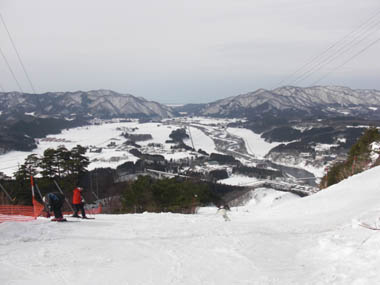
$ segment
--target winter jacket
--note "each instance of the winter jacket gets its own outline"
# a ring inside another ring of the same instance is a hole
[[[81,189],[78,187],[73,190],[73,198],[72,202],[74,205],[79,204],[83,203],[82,202]]]
[[[65,197],[60,193],[48,193],[47,196],[47,200],[46,202],[50,210],[51,210],[56,207],[61,207],[63,204]]]

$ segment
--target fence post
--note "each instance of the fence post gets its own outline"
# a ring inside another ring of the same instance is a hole
[[[63,191],[62,190],[56,181],[54,179],[54,182],[61,194],[64,195]],[[68,205],[72,211],[73,213],[74,211],[74,210],[66,197],[65,196],[65,200]]]
[[[8,199],[9,199],[12,204],[14,201],[3,186],[2,185],[0,182],[0,187],[6,195]]]
[[[37,202],[35,199],[34,183],[34,179],[33,176],[30,176],[31,183],[32,199],[33,208],[34,216],[35,220],[39,214],[39,212],[36,206],[36,202]]]

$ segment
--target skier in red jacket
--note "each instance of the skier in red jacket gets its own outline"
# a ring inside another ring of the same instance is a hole
[[[87,218],[85,213],[84,206],[84,200],[81,193],[83,190],[83,188],[78,186],[73,191],[73,200],[72,200],[74,208],[74,213],[72,217],[80,217],[78,214],[79,210],[81,211],[82,217],[83,218]]]

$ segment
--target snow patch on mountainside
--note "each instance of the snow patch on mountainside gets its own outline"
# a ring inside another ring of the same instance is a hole
[[[191,134],[192,139],[192,143],[190,138],[183,141],[186,145],[193,147],[192,144],[193,141],[194,147],[194,148],[197,152],[200,148],[201,149],[209,154],[217,152],[216,147],[214,141],[201,130],[195,127],[189,127],[188,130]]]
[[[23,110],[28,113],[35,112],[36,117],[42,115],[56,117],[65,117],[69,114],[74,114],[77,116],[81,116],[85,114],[89,114],[94,117],[120,117],[141,116],[166,118],[174,116],[174,112],[170,107],[151,101],[133,96],[129,94],[120,94],[110,90],[94,90],[86,92],[82,91],[70,92],[51,92],[43,94],[30,94],[13,92],[9,93],[4,93],[0,92],[0,111],[7,112],[11,112],[14,110]]]
[[[320,143],[316,144],[314,148],[316,152],[317,151],[325,151],[331,149],[332,147],[336,147],[340,145],[336,144],[323,144]]]
[[[346,87],[332,86],[317,86],[304,88],[291,86],[285,86],[272,90],[259,89],[253,92],[223,99],[207,104],[203,109],[201,113],[204,115],[215,115],[220,116],[232,114],[242,114],[242,110],[255,108],[262,105],[267,104],[279,110],[293,109],[304,110],[309,110],[312,108],[319,108],[322,106],[333,106],[335,108],[327,110],[339,113],[350,114],[350,105],[359,105],[366,106],[367,110],[375,111],[376,106],[380,106],[380,91],[376,90],[354,90]],[[339,109],[344,107],[344,110]]]
[[[250,177],[241,175],[232,174],[229,178],[223,179],[217,181],[218,183],[223,184],[235,186],[249,186],[256,183],[261,181],[254,177]]]
[[[380,155],[380,143],[378,142],[374,142],[370,144],[371,152],[370,154],[371,164],[374,164],[378,159]]]
[[[242,128],[228,128],[226,132],[231,133],[231,134],[242,138],[245,143],[248,153],[254,155],[259,158],[263,158],[271,149],[281,144],[282,143],[271,143],[267,142],[258,134],[256,134],[250,130]]]

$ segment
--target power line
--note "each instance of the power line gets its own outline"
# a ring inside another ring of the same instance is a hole
[[[356,37],[351,40],[345,45],[341,46],[340,48],[323,60],[313,66],[294,80],[293,80],[291,84],[296,84],[307,79],[308,78],[340,57],[348,52],[349,52],[354,48],[359,45],[366,40],[373,34],[379,30],[367,30],[362,34]],[[373,25],[372,24],[370,28],[377,28],[375,27],[380,25],[380,20]]]
[[[279,86],[283,83],[288,80],[301,71],[310,64],[311,64],[316,61],[327,53],[336,46],[343,42],[343,41],[354,33],[356,33],[358,29],[360,29],[364,26],[376,16],[378,15],[376,14],[380,14],[380,9],[378,12],[363,23],[357,28],[344,36],[344,37],[339,40],[331,45],[321,53],[319,54],[318,54],[308,61],[303,65],[295,71],[289,76],[285,79],[284,79],[277,84]]]
[[[24,93],[20,84],[15,75],[15,74],[12,69],[10,65],[1,48],[0,46],[0,53],[2,56],[10,72],[18,87],[22,94],[23,93]]]
[[[344,41],[352,36],[356,37],[356,34],[360,33],[362,29],[366,30],[371,24],[371,20],[376,19],[377,21],[377,17],[380,13],[380,10],[377,10],[376,12],[356,28],[347,34],[342,38],[331,45],[329,47],[319,54],[318,54],[308,61],[289,76],[285,79],[281,80],[277,85],[280,86],[285,82],[289,81],[292,78],[296,75],[300,73],[301,74],[296,77],[296,81],[298,79],[306,73],[304,72],[300,72],[304,70],[310,65],[316,64],[325,57],[329,57],[329,54],[332,49],[344,43]]]
[[[349,62],[366,51],[367,50],[379,42],[380,42],[380,38],[378,38],[378,39],[372,42],[364,48],[355,54],[346,61],[340,65],[335,68],[331,71],[326,74],[313,83],[312,85],[314,85],[319,82],[325,78],[333,72],[342,67]]]
[[[36,94],[36,92],[28,73],[24,65],[20,55],[17,49],[10,32],[6,24],[4,19],[0,12],[0,17],[3,24],[7,33],[11,43],[21,65],[25,75],[29,83],[34,94]]]
[[[314,64],[316,65],[302,73],[296,78],[296,82],[300,80],[301,78],[304,79],[303,77],[307,74],[313,71],[313,68],[314,70],[316,66],[318,66],[322,65],[325,61],[330,59],[332,57],[337,54],[348,45],[350,45],[355,42],[358,38],[360,38],[362,33],[364,32],[368,32],[371,28],[376,26],[379,22],[371,23],[371,22],[375,17],[375,21],[377,20],[376,16],[380,13],[380,10],[367,20],[355,30],[352,31],[340,40],[331,46],[323,53],[319,56]],[[334,47],[338,47],[338,50],[335,51],[331,54],[327,53],[327,51],[331,51]],[[351,38],[349,37],[353,38],[347,43],[345,43],[345,40]]]
[[[18,166],[19,165],[13,165],[15,166],[4,167],[6,168],[1,168],[0,170],[5,170],[14,168]]]
[[[373,26],[373,24],[369,27],[370,29],[369,30],[365,30],[360,34],[356,36],[347,43],[346,44],[341,46],[335,51],[331,54],[329,55],[325,58],[318,62],[313,66],[299,76],[294,80],[293,79],[292,83],[295,84],[308,78],[313,74],[326,66],[344,54],[348,52],[354,47],[358,45],[364,41],[369,37],[375,32],[378,30],[371,30],[372,28],[376,28],[380,23],[380,21],[378,21]]]

